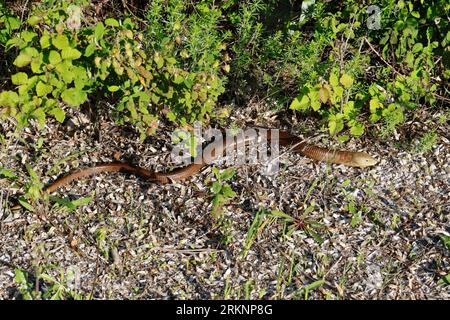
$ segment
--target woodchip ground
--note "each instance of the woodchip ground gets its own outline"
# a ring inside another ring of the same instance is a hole
[[[377,157],[379,164],[373,168],[361,169],[317,163],[282,150],[280,173],[272,178],[263,175],[259,165],[239,166],[231,184],[237,195],[223,210],[224,222],[218,223],[211,216],[210,183],[212,176],[210,167],[187,181],[162,186],[148,183],[133,176],[121,174],[105,174],[73,183],[58,192],[58,196],[79,199],[94,194],[91,202],[72,211],[47,203],[38,203],[34,212],[22,210],[13,212],[8,210],[9,201],[23,190],[21,183],[28,177],[26,165],[31,165],[45,184],[76,167],[88,166],[96,162],[127,159],[140,166],[164,169],[169,163],[170,141],[164,131],[142,143],[133,131],[104,120],[100,122],[99,137],[95,137],[93,126],[79,114],[72,113],[63,125],[50,122],[44,131],[26,130],[18,136],[13,135],[11,122],[1,123],[0,131],[7,139],[0,147],[0,167],[13,169],[18,177],[15,183],[0,177],[0,299],[21,298],[14,276],[18,267],[32,275],[45,274],[70,289],[69,271],[74,270],[79,277],[73,290],[85,297],[92,293],[93,298],[162,299],[262,298],[271,299],[450,299],[450,288],[439,280],[450,273],[450,252],[441,237],[450,235],[450,145],[447,122],[437,125],[438,141],[428,153],[414,152],[415,131],[427,130],[427,123],[406,122],[401,132],[384,139],[369,137],[351,140],[343,146],[349,150],[363,150]],[[318,143],[322,142],[310,123],[294,123],[287,129],[308,128],[304,136]],[[296,218],[294,223],[264,213],[276,210]],[[269,120],[261,112],[261,125],[280,126],[280,119]],[[44,292],[53,284],[49,279],[33,285]],[[236,113],[234,121],[238,124],[249,117],[246,110]],[[437,115],[430,115],[430,123],[437,123]]]

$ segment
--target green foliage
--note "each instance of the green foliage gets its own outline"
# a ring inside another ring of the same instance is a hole
[[[147,11],[147,21],[145,42],[148,51],[153,51],[159,55],[154,57],[162,63],[163,59],[171,62],[170,68],[166,68],[166,80],[164,86],[170,95],[163,103],[168,109],[166,116],[169,120],[181,123],[192,122],[196,120],[203,120],[207,116],[214,116],[214,107],[220,94],[224,91],[225,78],[222,71],[227,72],[229,66],[222,59],[222,52],[227,48],[224,42],[230,33],[219,30],[219,23],[222,13],[218,6],[214,5],[214,1],[205,0],[194,3],[177,0],[166,1],[162,0],[151,1]]]
[[[75,276],[73,271],[69,270],[66,272],[65,270],[60,272],[59,279],[53,277],[42,270],[36,275],[37,279],[35,280],[31,278],[30,274],[21,269],[17,268],[15,270],[15,281],[22,296],[23,300],[64,300],[69,299],[78,300],[91,299],[91,295],[83,295],[71,289],[67,285],[67,281],[72,281]],[[38,287],[35,283],[40,283],[43,285]]]
[[[0,45],[4,46],[11,37],[14,31],[20,28],[20,19],[17,17],[9,13],[2,1],[0,1]]]
[[[220,218],[222,213],[222,207],[229,202],[229,200],[235,197],[236,193],[232,189],[230,185],[225,182],[230,180],[234,177],[235,173],[235,168],[224,169],[221,173],[219,169],[214,167],[212,170],[216,179],[217,180],[212,183],[211,190],[213,198],[212,203],[212,215],[216,220]]]
[[[426,153],[432,150],[433,148],[436,144],[438,137],[438,136],[435,131],[429,131],[431,132],[426,132],[420,139],[418,144],[414,150],[418,153]]]
[[[170,1],[169,6],[160,1],[153,2],[148,14],[150,24],[144,34],[140,32],[136,23],[129,18],[118,20],[111,18],[88,25],[83,18],[86,1],[67,0],[60,3],[42,4],[36,7],[21,28],[6,44],[8,50],[17,49],[13,63],[19,71],[11,76],[11,82],[17,89],[0,92],[0,117],[14,116],[20,129],[28,124],[30,119],[35,119],[42,128],[49,115],[61,123],[65,118],[65,106],[76,108],[86,103],[90,97],[108,97],[117,101],[114,115],[119,123],[131,122],[141,133],[141,137],[154,133],[158,125],[158,119],[162,113],[171,121],[182,124],[204,119],[211,116],[218,97],[223,90],[219,57],[225,46],[222,42],[223,38],[216,25],[221,12],[205,1],[196,5],[198,14],[166,22],[157,10],[165,10],[176,19],[177,13],[188,9],[181,1]],[[15,28],[2,28],[3,33],[11,33]],[[174,32],[168,34],[164,33],[169,29]]]
[[[257,90],[268,90],[267,95],[281,103],[291,101],[290,108],[305,113],[319,113],[327,123],[329,133],[342,141],[348,140],[349,135],[358,136],[364,134],[368,123],[383,121],[382,134],[388,134],[404,121],[409,112],[425,104],[435,105],[440,92],[445,92],[445,84],[450,74],[448,67],[450,58],[448,22],[449,6],[446,1],[399,1],[383,0],[372,4],[381,7],[380,29],[369,29],[368,21],[372,18],[367,11],[368,5],[357,1],[336,2],[324,1],[304,1],[300,12],[293,5],[287,6],[280,1],[266,2],[254,1],[242,2],[239,13],[229,14],[230,20],[238,25],[236,29],[237,39],[233,47],[236,58],[232,67],[232,72],[238,88],[246,88],[247,84],[257,83]],[[273,24],[270,19],[283,22]]]
[[[22,22],[0,5],[0,43],[15,55],[12,62],[16,69],[7,85],[15,89],[0,92],[0,117],[12,116],[16,118],[19,128],[27,125],[32,118],[42,127],[49,116],[64,122],[66,107],[78,108],[90,99],[107,98],[115,102],[114,115],[119,123],[129,122],[135,125],[142,137],[154,133],[162,116],[175,124],[184,124],[226,115],[214,110],[219,98],[224,91],[228,72],[231,79],[227,94],[251,99],[250,89],[276,100],[275,109],[289,102],[291,109],[306,113],[318,113],[325,119],[329,133],[341,141],[364,134],[369,123],[383,122],[382,134],[387,135],[406,119],[409,113],[424,104],[435,105],[438,99],[446,96],[445,85],[450,75],[448,64],[450,60],[448,21],[449,6],[444,0],[422,1],[403,1],[381,0],[376,3],[381,9],[380,29],[370,29],[368,23],[371,17],[364,2],[303,1],[300,8],[285,1],[227,1],[219,4],[212,0],[189,2],[178,0],[157,0],[150,3],[145,14],[146,20],[106,18],[95,22],[84,18],[88,2],[83,0],[41,1]]]

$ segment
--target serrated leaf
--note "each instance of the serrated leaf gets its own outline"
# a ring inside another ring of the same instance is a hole
[[[375,113],[376,112],[378,108],[382,108],[382,105],[378,99],[379,98],[372,98],[369,103],[370,108],[370,112],[373,113]]]
[[[47,35],[43,35],[40,39],[40,44],[42,49],[48,48],[50,45],[50,37]]]
[[[28,84],[28,76],[27,74],[23,72],[19,72],[11,76],[12,83],[16,85]]]
[[[221,191],[222,187],[222,185],[218,182],[217,181],[212,184],[212,189],[211,189],[213,193],[217,194]]]
[[[93,43],[92,43],[87,46],[84,54],[86,57],[90,57],[96,50],[96,45]]]
[[[60,61],[61,63],[61,55],[56,51],[55,50],[51,50],[49,54],[49,62],[54,66],[56,66]]]
[[[330,94],[329,89],[325,87],[321,87],[319,90],[319,96],[322,103],[324,104],[329,100]]]
[[[176,119],[176,115],[171,111],[169,111],[166,115],[167,119],[170,121],[175,121]]]
[[[31,64],[31,69],[33,73],[38,74],[42,73],[43,71],[41,68],[43,62],[43,58],[42,53],[37,57],[33,58]]]
[[[354,80],[351,76],[347,74],[343,74],[340,79],[340,83],[345,87],[343,88],[349,89],[353,84]]]
[[[33,58],[33,56],[29,50],[30,48],[24,48],[16,58],[13,63],[15,65],[20,68],[23,67],[24,67],[30,64]]]
[[[338,77],[334,72],[330,74],[330,78],[329,81],[332,86],[335,87],[339,85]]]
[[[27,43],[31,42],[37,35],[36,33],[31,31],[25,30],[20,33],[20,35],[21,39],[25,41]]]
[[[12,107],[16,106],[19,101],[19,97],[17,93],[13,91],[4,91],[0,92],[0,106],[8,107]]]
[[[65,103],[66,103],[71,106],[77,107],[84,103],[87,99],[87,93],[79,89],[75,88],[71,88],[62,92],[61,97]]]
[[[308,95],[310,102],[311,107],[314,111],[318,111],[320,109],[321,105],[319,94],[319,90],[315,89],[311,89]]]
[[[116,19],[112,18],[109,18],[105,20],[105,24],[108,26],[117,27],[119,27],[119,23]]]
[[[364,132],[365,127],[364,126],[362,123],[357,123],[350,128],[350,133],[354,136],[361,136]]]
[[[65,119],[65,111],[63,109],[59,108],[55,108],[49,111],[50,116],[51,115],[54,116],[57,121],[61,123],[63,123]]]
[[[70,46],[69,41],[69,40],[66,35],[59,34],[52,38],[52,42],[53,46],[60,50],[62,50],[67,48]]]
[[[337,139],[340,143],[343,143],[349,140],[349,136],[347,135],[340,135],[342,136],[338,136]]]
[[[62,59],[69,60],[75,60],[81,57],[81,52],[76,49],[72,48],[69,47],[62,50],[61,55]]]
[[[225,197],[232,198],[236,196],[236,193],[232,190],[231,186],[227,185],[224,185],[222,188],[221,192]]]
[[[46,117],[45,112],[43,109],[44,108],[37,108],[39,109],[35,109],[32,113],[32,116],[37,119],[38,123],[40,128],[43,128],[45,124]]]
[[[72,82],[74,78],[74,74],[72,71],[73,66],[72,65],[70,60],[66,60],[56,65],[56,70],[57,72],[66,84],[68,84]]]
[[[161,56],[157,51],[154,55],[154,61],[157,65],[158,70],[159,69],[163,67],[164,65],[164,58],[162,57]]]
[[[106,30],[102,22],[98,22],[95,28],[95,37],[97,41],[101,40],[102,39],[104,35]]]
[[[292,102],[290,106],[290,109],[297,110],[306,110],[310,104],[310,101],[307,95],[303,95],[303,96],[296,97]]]
[[[19,18],[14,16],[8,16],[5,22],[7,23],[10,30],[15,30],[20,28],[21,24],[21,22]]]
[[[53,88],[51,85],[48,85],[46,84],[41,81],[40,80],[36,86],[36,93],[38,97],[41,97],[46,95],[52,92]]]
[[[30,26],[34,26],[38,24],[41,20],[41,18],[37,16],[30,16],[32,17],[28,18],[27,22]]]
[[[226,181],[232,178],[235,174],[235,169],[233,168],[227,168],[229,169],[225,169],[220,175],[222,181]]]

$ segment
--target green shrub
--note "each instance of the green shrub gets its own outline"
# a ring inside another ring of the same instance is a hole
[[[232,75],[237,88],[247,88],[248,83],[266,96],[273,97],[280,106],[291,100],[290,108],[306,113],[319,113],[327,123],[329,132],[343,142],[351,135],[358,136],[364,134],[367,123],[383,121],[382,134],[387,134],[404,121],[406,114],[423,105],[435,105],[438,99],[445,101],[445,85],[450,73],[448,69],[450,35],[448,29],[449,6],[446,1],[438,0],[429,2],[397,1],[383,0],[372,4],[380,8],[380,29],[368,29],[368,21],[374,17],[368,11],[368,5],[357,1],[336,2],[324,1],[303,1],[301,10],[278,1],[264,2],[256,0],[241,3],[239,13],[229,14],[230,20],[236,23],[236,41],[233,47],[235,57],[232,67]],[[269,23],[267,16],[281,23]]]
[[[230,68],[223,59],[223,52],[226,48],[225,41],[230,33],[219,31],[219,25],[222,12],[215,2],[210,0],[199,1],[195,3],[186,2],[181,0],[156,0],[151,2],[147,10],[147,24],[145,32],[145,43],[149,52],[161,52],[166,55],[174,57],[175,76],[167,84],[168,90],[174,92],[173,97],[164,103],[169,110],[167,119],[181,123],[191,122],[215,115],[214,111],[219,95],[223,92],[226,79],[224,75]]]
[[[16,118],[19,128],[28,125],[30,119],[36,119],[42,128],[48,115],[61,122],[65,119],[64,105],[76,108],[87,102],[91,96],[97,100],[105,97],[116,100],[115,116],[119,123],[130,122],[141,132],[141,137],[154,132],[162,113],[170,120],[182,124],[204,119],[212,113],[218,97],[223,90],[223,81],[220,75],[220,53],[225,47],[215,27],[221,12],[203,2],[195,6],[201,13],[186,20],[175,21],[175,26],[158,19],[156,10],[149,10],[150,25],[146,32],[146,49],[143,45],[144,35],[140,32],[136,23],[129,18],[122,20],[109,18],[91,25],[84,22],[83,15],[87,2],[79,0],[37,6],[20,30],[6,44],[8,49],[17,48],[18,52],[13,63],[18,69],[10,78],[16,90],[0,92],[0,113],[2,117],[12,116]],[[162,37],[160,33],[170,26],[181,32]],[[184,8],[183,1],[171,1],[171,6],[163,10]],[[152,3],[153,9],[164,3],[156,1]],[[191,27],[185,30],[181,23],[186,23]],[[183,44],[185,36],[184,31],[189,39]]]

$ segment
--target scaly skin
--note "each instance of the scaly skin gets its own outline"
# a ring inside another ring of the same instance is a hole
[[[51,193],[75,180],[78,180],[93,175],[106,172],[121,172],[137,175],[145,180],[161,184],[171,183],[169,182],[183,180],[190,177],[217,158],[223,155],[226,149],[248,144],[254,142],[254,138],[239,136],[228,144],[220,140],[214,143],[214,149],[210,156],[200,155],[193,164],[184,167],[178,168],[170,172],[157,172],[125,163],[121,162],[114,162],[96,165],[92,167],[78,170],[56,180],[44,189],[44,192]],[[325,162],[363,168],[375,165],[378,162],[368,154],[363,152],[343,151],[335,151],[313,145],[303,142],[300,138],[280,129],[278,132],[278,142],[280,146],[291,147],[293,151],[312,159]],[[276,137],[272,137],[272,132],[267,129],[267,141],[272,143],[273,139],[277,140]],[[21,205],[16,205],[12,209],[18,209]]]

